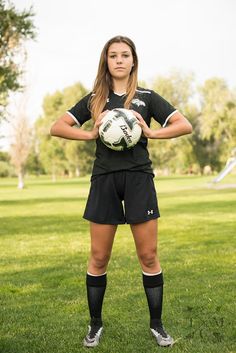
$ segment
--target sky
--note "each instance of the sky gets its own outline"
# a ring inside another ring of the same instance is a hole
[[[17,9],[22,10],[33,6],[35,14],[34,20],[37,34],[36,40],[28,42],[26,46],[28,57],[26,68],[27,73],[24,79],[27,85],[27,109],[30,120],[35,121],[42,112],[42,103],[46,94],[52,94],[57,90],[61,90],[79,81],[88,89],[91,89],[96,75],[100,54],[103,47],[110,38],[119,34],[130,37],[136,44],[139,60],[139,80],[144,80],[151,85],[152,80],[159,75],[167,75],[171,70],[176,69],[188,73],[194,73],[196,81],[200,84],[207,79],[215,76],[224,78],[230,87],[236,87],[236,45],[235,41],[236,25],[235,17],[236,11],[236,0],[121,0],[117,1],[107,0],[60,0],[11,0]]]

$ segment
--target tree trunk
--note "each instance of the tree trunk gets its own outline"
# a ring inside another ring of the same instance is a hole
[[[24,187],[24,174],[22,170],[20,172],[19,170],[18,177],[18,189],[23,189]]]

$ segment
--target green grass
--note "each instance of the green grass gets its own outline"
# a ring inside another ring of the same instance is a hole
[[[1,278],[0,353],[74,353],[88,351],[80,344],[87,331],[88,317],[85,283],[85,276],[90,243],[88,225],[82,217],[89,186],[89,178],[63,180],[53,183],[47,178],[32,178],[26,181],[27,186],[26,190],[17,190],[15,179],[0,179],[0,237],[1,261],[0,274]],[[174,353],[215,353],[236,352],[235,343],[235,243],[236,223],[235,218],[236,188],[210,188],[208,184],[212,177],[187,177],[157,178],[156,183],[158,192],[161,215],[159,222],[159,251],[165,278],[165,297],[163,314],[165,326],[177,341],[170,351]],[[104,335],[100,345],[93,351],[104,353],[152,353],[167,349],[157,347],[148,329],[149,319],[147,304],[142,285],[141,273],[129,227],[125,225],[118,228],[108,273],[108,285],[104,305]],[[230,176],[218,185],[234,184],[234,177]]]

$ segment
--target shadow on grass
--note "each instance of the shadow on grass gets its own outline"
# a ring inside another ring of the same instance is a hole
[[[170,192],[163,191],[158,191],[158,195],[165,198],[172,198],[187,197],[185,196],[190,197],[195,198],[193,197],[199,198],[199,196],[207,197],[211,198],[213,196],[217,196],[229,194],[232,195],[232,193],[236,193],[236,189],[224,189],[218,190],[207,188],[198,188],[192,187],[194,188],[179,189],[181,190],[175,191],[171,190]],[[159,188],[156,189],[159,190]]]
[[[169,205],[166,206],[162,208],[166,212],[170,213],[173,217],[179,214],[192,214],[194,215],[203,213],[207,216],[207,212],[216,213],[216,214],[221,213],[221,215],[228,213],[226,212],[232,213],[236,206],[236,200],[230,200],[226,201],[226,200],[207,201],[203,200],[204,201],[199,201],[189,200],[189,202],[181,202],[177,204]]]
[[[44,234],[56,233],[57,234],[67,234],[75,232],[84,232],[88,230],[88,222],[81,217],[81,215],[69,215],[57,214],[59,215],[44,216],[22,216],[2,217],[1,221],[0,236],[9,236],[13,237],[16,235],[20,235],[22,234],[36,236]]]
[[[24,199],[6,200],[0,201],[0,205],[5,206],[25,206],[34,205],[40,203],[46,203],[44,204],[53,203],[62,203],[81,202],[85,203],[87,199],[87,197],[80,197],[76,195],[75,197],[69,197],[71,198],[65,197],[55,197],[41,198],[39,197],[35,199],[29,198],[31,199]]]
[[[25,184],[26,188],[29,188],[37,186],[49,186],[52,188],[59,186],[68,187],[66,186],[75,185],[79,185],[77,186],[84,185],[88,185],[90,181],[90,177],[82,179],[82,178],[73,179],[73,180],[69,179],[65,179],[54,181],[51,180],[47,178],[47,179],[27,179],[25,180]],[[0,188],[4,188],[8,187],[10,188],[14,188],[14,186],[17,188],[18,181],[17,178],[11,180],[2,178],[0,180]]]

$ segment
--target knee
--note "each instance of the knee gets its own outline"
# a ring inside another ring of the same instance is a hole
[[[155,266],[157,261],[156,249],[152,249],[152,250],[143,253],[139,255],[139,258],[142,265],[148,268],[151,268]]]
[[[103,253],[99,252],[92,252],[91,257],[91,261],[94,267],[98,268],[96,269],[101,269],[107,266],[108,263],[110,258],[110,254]]]

